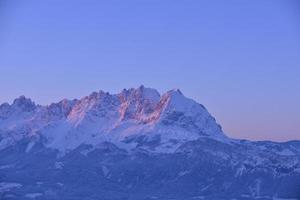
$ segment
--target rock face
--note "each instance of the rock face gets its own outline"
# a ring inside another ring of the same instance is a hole
[[[300,141],[293,141],[284,143],[264,142],[253,142],[228,138],[223,132],[221,127],[202,105],[186,97],[178,90],[172,90],[162,95],[155,90],[141,86],[136,89],[124,89],[121,93],[112,95],[103,91],[95,92],[79,100],[65,100],[45,106],[41,106],[22,96],[14,101],[12,105],[5,103],[0,106],[0,199],[110,199],[114,200],[119,199],[219,199],[300,199]]]

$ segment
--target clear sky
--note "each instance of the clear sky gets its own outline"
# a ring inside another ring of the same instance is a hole
[[[97,0],[0,0],[0,102],[11,102],[14,98],[24,94],[40,104],[45,104],[65,98],[77,98],[101,89],[114,93],[124,88],[137,87],[142,84],[155,88],[162,92],[174,88],[180,88],[185,95],[192,98],[205,105],[223,127],[224,131],[230,136],[257,140],[266,139],[280,141],[300,139],[300,4],[298,0],[154,0],[109,0],[105,1]]]

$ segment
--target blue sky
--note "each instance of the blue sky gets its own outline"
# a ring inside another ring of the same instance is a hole
[[[266,139],[281,141],[300,138],[300,25],[299,0],[247,0],[243,1],[233,0],[224,1],[218,0],[190,0],[186,1],[168,0],[109,1],[57,0],[1,0],[0,5],[0,68],[1,72],[0,87],[0,102],[10,102],[16,97],[22,94],[30,97],[40,104],[45,104],[65,98],[78,98],[100,89],[115,93],[124,88],[137,87],[142,84],[148,87],[156,88],[161,92],[174,88],[180,88],[186,96],[193,98],[206,106],[222,125],[227,134],[234,137],[259,140]]]

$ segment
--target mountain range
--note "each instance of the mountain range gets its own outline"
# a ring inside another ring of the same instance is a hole
[[[31,99],[22,96],[14,100],[12,104],[5,103],[0,106],[0,199],[93,200],[145,200],[156,199],[161,200],[230,199],[291,200],[300,199],[300,141],[279,142],[241,140],[228,137],[214,118],[204,106],[184,96],[180,90],[171,90],[162,95],[154,89],[142,87],[125,89],[118,94],[110,94],[100,90],[80,99],[69,100],[67,99],[45,106],[35,104]]]

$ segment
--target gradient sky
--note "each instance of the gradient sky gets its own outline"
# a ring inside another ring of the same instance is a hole
[[[232,137],[256,140],[272,140],[281,141],[300,139],[300,6],[299,0],[186,0],[135,0],[104,1],[98,0],[0,0],[0,102],[11,102],[14,98],[24,94],[40,104],[45,104],[65,98],[77,98],[101,89],[114,93],[119,92],[122,88],[137,87],[143,83],[146,87],[152,87],[164,92],[173,88],[180,88],[185,95],[192,98],[205,105],[223,127],[224,131]]]

